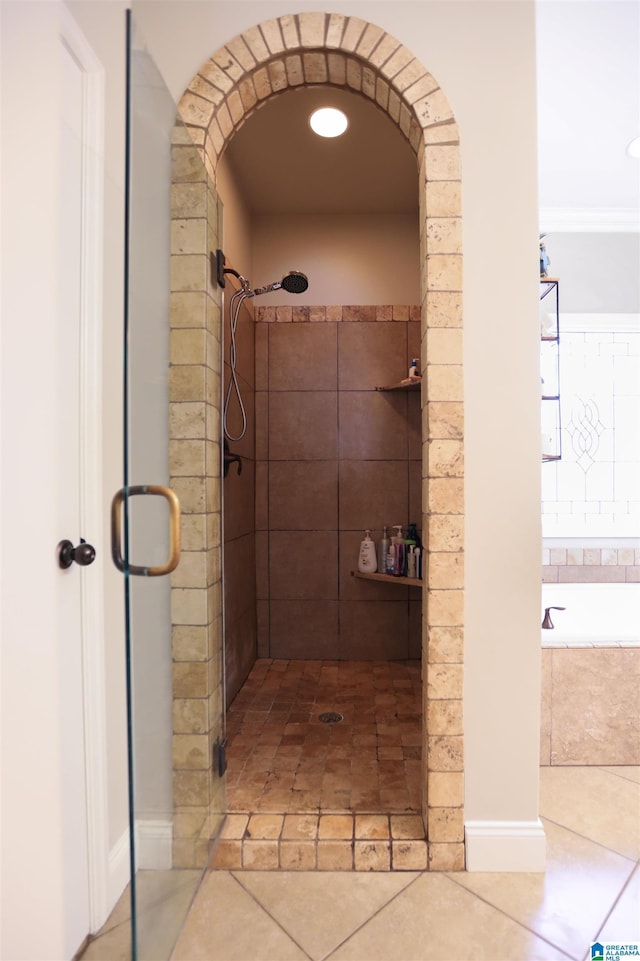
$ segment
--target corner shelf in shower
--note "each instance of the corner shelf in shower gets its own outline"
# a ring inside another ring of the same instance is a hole
[[[423,582],[421,579],[406,577],[398,577],[391,575],[379,573],[365,573],[353,570],[350,575],[360,579],[375,581],[387,583],[392,583],[398,586],[422,587]]]
[[[416,391],[420,389],[421,381],[422,378],[417,379],[411,378],[412,379],[407,378],[398,383],[386,386],[377,386],[374,390],[387,392],[394,391],[400,391],[405,392]]]

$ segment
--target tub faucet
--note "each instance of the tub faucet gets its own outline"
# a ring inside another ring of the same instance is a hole
[[[554,625],[551,619],[550,612],[552,610],[564,610],[567,608],[556,606],[546,607],[544,618],[542,624],[542,629],[554,629]]]

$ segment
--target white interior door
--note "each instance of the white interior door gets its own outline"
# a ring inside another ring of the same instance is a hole
[[[61,123],[60,158],[58,397],[58,521],[61,540],[69,540],[74,549],[85,539],[98,552],[94,564],[90,554],[75,552],[71,565],[59,571],[58,622],[62,716],[63,847],[66,863],[67,939],[72,955],[87,935],[101,926],[110,908],[105,794],[106,742],[104,734],[104,649],[102,603],[102,576],[107,559],[101,537],[104,506],[101,495],[101,445],[100,372],[102,216],[102,73],[99,64],[74,20],[63,9],[60,36]]]
[[[79,329],[87,305],[86,248],[100,230],[88,229],[84,191],[90,166],[78,132],[86,126],[87,84],[79,81],[80,63],[61,42],[69,13],[61,2],[0,3],[2,97],[2,302],[1,325],[2,420],[1,527],[2,570],[1,641],[2,829],[0,957],[18,959],[71,958],[90,929],[88,795],[94,792],[92,779],[87,780],[87,700],[100,711],[99,684],[86,683],[100,650],[100,632],[84,631],[83,620],[97,611],[95,585],[100,585],[104,551],[97,538],[98,562],[86,570],[58,568],[56,546],[64,538],[94,537],[92,524],[80,522],[80,512],[93,504],[80,495],[92,482],[80,455],[82,435],[90,428],[83,418],[86,360]],[[38,104],[36,126],[30,105]]]
[[[63,42],[61,50],[62,90],[61,184],[60,253],[60,325],[59,358],[60,382],[59,410],[61,418],[60,446],[59,525],[61,539],[70,539],[75,547],[83,536],[89,540],[92,532],[81,530],[80,505],[81,455],[80,446],[80,418],[82,213],[83,147],[82,143],[83,77],[75,58]],[[61,645],[62,729],[65,796],[63,811],[63,846],[67,854],[67,904],[75,906],[67,927],[70,948],[76,951],[89,931],[89,888],[82,655],[82,580],[98,572],[74,564],[59,573],[58,636],[65,639]]]

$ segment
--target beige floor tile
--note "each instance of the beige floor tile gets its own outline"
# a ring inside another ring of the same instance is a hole
[[[202,875],[200,871],[188,870],[158,871],[144,870],[137,873],[138,956],[142,958],[166,958],[177,938]],[[128,885],[113,911],[96,939],[88,947],[82,957],[83,961],[129,961],[131,954],[131,944],[129,898]]]
[[[138,936],[138,958],[162,958],[167,956],[175,942],[186,918],[193,898],[202,876],[202,871],[188,870],[158,871],[145,870],[137,872]]]
[[[258,872],[237,874],[238,879],[264,908],[307,953],[315,961],[319,961],[357,930],[367,919],[392,899],[418,876],[414,873],[350,873],[318,872],[265,874]],[[363,955],[361,961],[369,956]]]
[[[571,956],[579,958],[605,920],[633,869],[633,862],[571,831],[548,822],[544,822],[547,841],[547,865],[545,874],[491,873],[457,873],[451,876],[455,881]]]
[[[423,874],[330,955],[326,961],[560,961],[563,954],[514,921],[459,886],[442,874]]]
[[[219,870],[207,874],[200,888],[172,955],[172,961],[271,961],[307,961],[307,956],[237,882],[231,874]]]
[[[130,925],[127,921],[99,936],[89,944],[86,950],[81,956],[82,961],[131,961],[131,938]]]
[[[627,885],[602,929],[598,934],[597,939],[603,942],[640,942],[640,866],[637,866],[632,877]]]
[[[640,766],[628,765],[624,766],[612,766],[610,767],[606,766],[601,769],[611,773],[613,773],[621,777],[640,783]]]
[[[640,856],[640,785],[597,767],[545,767],[540,769],[540,812],[542,817],[564,826],[625,856],[636,859]]]

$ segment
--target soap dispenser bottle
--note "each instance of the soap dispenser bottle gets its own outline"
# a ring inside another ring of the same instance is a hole
[[[375,573],[377,569],[377,560],[375,542],[371,539],[369,529],[367,529],[362,543],[361,541],[358,564],[358,570],[362,573]]]

